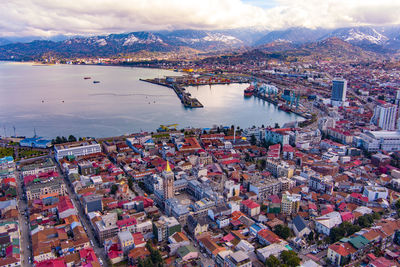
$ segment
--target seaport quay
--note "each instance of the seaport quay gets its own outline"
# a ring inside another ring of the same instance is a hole
[[[139,79],[142,81],[151,83],[168,87],[174,90],[174,91],[178,97],[181,101],[182,104],[187,108],[202,108],[204,107],[197,98],[193,98],[190,93],[185,92],[185,88],[184,88],[177,83],[172,81],[167,78],[165,79],[160,79],[157,78],[153,79]]]
[[[190,93],[186,92],[184,86],[190,86],[213,85],[219,84],[242,83],[247,83],[250,81],[248,77],[241,77],[240,75],[204,74],[188,74],[190,75],[176,76],[169,76],[164,78],[144,79],[139,79],[142,81],[164,86],[168,87],[174,90],[176,94],[179,98],[184,106],[188,108],[202,108],[204,107],[197,98],[192,97]]]

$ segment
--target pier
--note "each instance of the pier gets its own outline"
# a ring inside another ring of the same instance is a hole
[[[176,94],[181,101],[182,104],[187,108],[202,108],[204,107],[197,98],[195,98],[191,97],[190,93],[185,92],[185,88],[181,87],[180,85],[174,82],[170,82],[165,79],[139,79],[142,81],[151,83],[167,87],[173,89]]]

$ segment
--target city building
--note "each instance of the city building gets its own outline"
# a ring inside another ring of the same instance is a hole
[[[62,179],[60,178],[51,178],[51,179],[43,181],[31,183],[27,185],[26,186],[26,195],[28,200],[38,199],[41,198],[46,195],[53,196],[64,196],[66,193],[66,186]]]
[[[160,242],[166,240],[172,235],[177,232],[181,232],[181,226],[177,220],[177,219],[173,217],[169,217],[161,216],[159,220],[154,222],[153,223],[153,234],[156,239]]]
[[[325,215],[315,218],[315,227],[316,231],[322,234],[329,236],[330,232],[331,229],[341,224],[342,222],[341,216],[339,212],[334,211]]]
[[[225,258],[225,266],[230,267],[251,267],[252,265],[252,263],[248,255],[244,252],[240,250],[231,254]]]
[[[122,231],[117,234],[120,246],[122,250],[126,253],[131,249],[134,247],[134,239],[132,233],[129,231]]]
[[[344,79],[338,78],[336,78],[332,80],[332,85],[331,104],[334,106],[342,106],[346,100],[347,86],[347,81]]]
[[[59,160],[65,157],[69,156],[78,157],[101,152],[101,146],[94,140],[85,140],[87,141],[82,141],[66,143],[54,145],[55,156],[57,160]]]
[[[387,199],[388,195],[388,189],[384,187],[378,186],[368,186],[364,187],[363,195],[368,198],[369,201],[375,201],[379,199]]]
[[[42,173],[55,172],[57,169],[57,167],[53,159],[52,158],[48,158],[43,161],[44,162],[39,163],[26,165],[21,167],[21,172],[22,176],[32,175],[36,175],[40,173]]]
[[[171,169],[169,162],[167,161],[166,169],[164,170],[162,174],[164,179],[163,182],[164,200],[169,199],[174,197],[174,174]]]
[[[103,210],[102,197],[103,196],[97,195],[89,195],[84,197],[83,198],[83,202],[86,214],[87,213],[97,211],[101,211]]]
[[[284,192],[286,193],[282,194],[281,207],[281,212],[288,215],[295,214],[299,211],[299,207],[301,198],[301,195],[299,194],[292,194],[288,192]]]
[[[389,103],[382,103],[384,104],[379,104],[375,107],[373,116],[372,116],[371,120],[371,124],[373,124],[379,127],[383,130],[385,130],[392,131],[396,129],[397,111],[397,106]]]
[[[273,179],[264,179],[266,180],[261,180],[256,182],[249,185],[249,191],[257,194],[257,198],[259,201],[263,201],[267,199],[269,195],[275,195],[281,192],[281,184],[279,180]]]
[[[361,133],[357,142],[356,142],[358,146],[365,150],[369,152],[376,152],[380,150],[389,152],[394,151],[400,151],[400,131],[366,131],[365,133]]]
[[[246,214],[251,217],[258,215],[260,212],[260,205],[252,200],[250,199],[246,199],[248,200],[243,200],[240,205],[240,209]]]

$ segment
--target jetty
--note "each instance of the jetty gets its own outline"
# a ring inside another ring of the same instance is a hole
[[[173,89],[183,105],[187,108],[202,108],[204,107],[197,98],[195,98],[191,97],[190,93],[185,92],[185,88],[184,88],[177,83],[169,80],[168,79],[139,79],[142,81],[151,83],[167,87]]]

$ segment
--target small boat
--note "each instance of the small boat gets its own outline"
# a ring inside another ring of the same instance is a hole
[[[92,82],[94,83],[99,83],[101,82],[96,80],[94,81]]]
[[[90,79],[92,78],[90,77],[84,77],[85,80]]]

